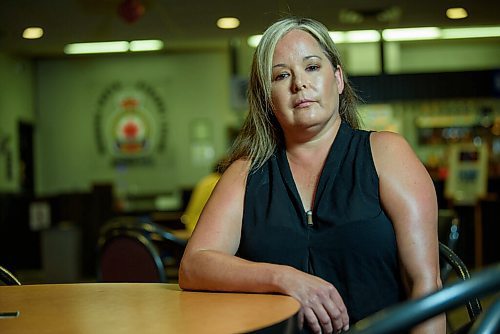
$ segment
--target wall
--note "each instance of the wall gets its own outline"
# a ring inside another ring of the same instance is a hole
[[[38,109],[36,142],[37,158],[37,188],[40,195],[62,192],[88,191],[93,183],[112,182],[122,191],[131,194],[146,194],[167,192],[184,187],[190,187],[210,170],[216,158],[225,154],[228,144],[227,129],[238,120],[230,105],[229,92],[230,72],[227,50],[216,50],[192,53],[106,56],[41,60],[37,62],[37,89]],[[165,147],[162,153],[155,153],[151,162],[144,165],[115,165],[108,153],[100,154],[96,145],[94,116],[98,110],[98,102],[104,91],[114,82],[129,85],[140,81],[146,83],[154,89],[164,106],[167,127]],[[197,163],[192,151],[192,139],[197,136],[195,127],[200,123],[208,129],[214,151],[213,159],[203,164]]]
[[[181,187],[192,187],[199,178],[210,170],[211,163],[200,164],[193,160],[193,137],[199,124],[205,124],[209,130],[215,158],[224,155],[229,144],[228,129],[237,129],[245,114],[245,108],[232,109],[230,82],[232,75],[247,78],[254,50],[246,45],[246,39],[232,41],[236,48],[236,59],[231,58],[229,48],[218,47],[209,51],[180,51],[161,54],[145,54],[54,58],[32,61],[0,54],[0,139],[9,138],[8,143],[0,147],[0,192],[19,192],[19,169],[17,127],[19,121],[32,122],[35,128],[36,195],[86,191],[96,182],[113,182],[125,192],[142,193],[167,191]],[[153,163],[148,166],[115,166],[109,157],[98,152],[96,145],[94,124],[100,96],[112,82],[131,84],[141,80],[154,87],[164,104],[168,128],[165,151],[154,156]],[[475,40],[393,43],[387,43],[385,50],[387,73],[404,73],[490,69],[500,68],[500,45],[497,38]],[[348,75],[378,75],[380,71],[380,46],[375,43],[357,45],[339,44]],[[10,151],[12,176],[8,178],[6,151]],[[236,74],[232,68],[233,61],[237,61]]]
[[[28,60],[7,55],[0,53],[0,192],[18,192],[20,183],[19,181],[20,175],[18,125],[20,121],[31,123],[34,121],[33,74],[33,68],[32,63]]]

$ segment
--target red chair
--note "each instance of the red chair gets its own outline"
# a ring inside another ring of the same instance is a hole
[[[127,230],[114,230],[104,237],[101,238],[98,246],[99,250],[98,263],[98,281],[105,282],[167,282],[164,265],[157,249],[151,240],[141,233],[137,231]]]
[[[127,281],[132,282],[145,281],[144,273],[133,272],[131,263],[132,259],[127,259],[132,251],[126,248],[135,245],[134,249],[136,254],[147,258],[149,265],[145,268],[138,268],[139,264],[133,265],[139,269],[153,274],[147,277],[147,281],[176,283],[178,279],[178,271],[180,263],[187,241],[178,238],[165,228],[151,221],[146,217],[118,217],[111,220],[101,228],[98,244],[98,280],[105,281],[110,281],[109,273],[111,268],[113,273],[113,281]],[[126,258],[126,262],[121,266],[113,263],[117,261],[125,261],[122,257]],[[114,261],[107,260],[110,256]],[[119,242],[118,246],[114,244]],[[115,255],[111,256],[110,252]]]

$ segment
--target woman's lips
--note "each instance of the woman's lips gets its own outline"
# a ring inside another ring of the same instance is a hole
[[[315,102],[313,100],[303,99],[304,100],[300,100],[294,103],[294,108],[304,108],[308,107]]]

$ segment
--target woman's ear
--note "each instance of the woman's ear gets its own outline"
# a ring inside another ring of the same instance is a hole
[[[342,94],[344,88],[344,84],[343,73],[342,69],[340,65],[337,65],[335,69],[334,68],[334,73],[336,80],[338,92],[340,94]]]

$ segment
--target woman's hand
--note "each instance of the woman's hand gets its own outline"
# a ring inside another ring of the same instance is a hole
[[[320,278],[300,271],[290,267],[290,271],[284,273],[282,285],[285,289],[285,293],[297,299],[301,304],[301,309],[299,313],[299,325],[301,329],[306,323],[314,333],[337,333],[343,330],[349,330],[349,319],[346,308],[342,299],[336,288],[328,282]]]

